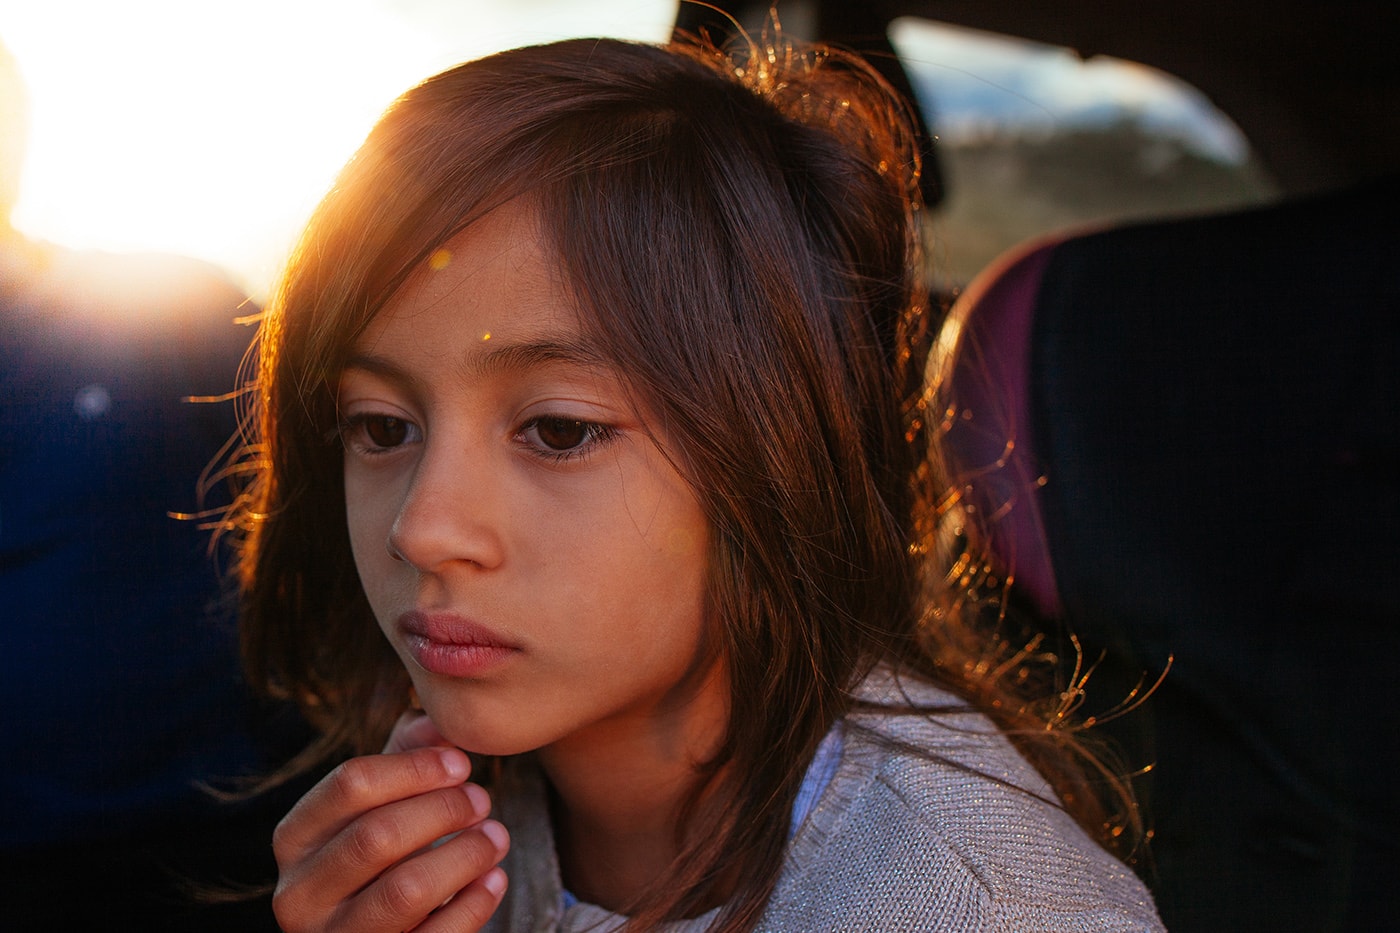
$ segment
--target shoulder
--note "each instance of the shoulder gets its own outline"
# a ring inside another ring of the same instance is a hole
[[[811,929],[841,917],[843,930],[1157,930],[1161,928],[1147,891],[1129,869],[1090,839],[1061,807],[1044,780],[985,716],[967,710],[962,700],[929,684],[899,680],[878,671],[858,693],[865,706],[846,719],[843,758],[832,781],[791,844],[788,858],[761,930]]]

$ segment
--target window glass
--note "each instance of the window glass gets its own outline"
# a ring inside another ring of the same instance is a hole
[[[947,195],[933,218],[935,275],[944,287],[961,285],[1007,247],[1041,234],[1102,223],[1222,209],[1270,200],[1276,192],[1239,129],[1193,86],[1148,66],[1102,56],[1083,60],[1072,50],[906,17],[892,24],[891,34],[933,133]]]

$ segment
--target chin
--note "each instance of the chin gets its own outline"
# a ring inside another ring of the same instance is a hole
[[[430,704],[427,709],[429,715],[444,737],[453,745],[474,756],[504,757],[522,754],[536,750],[544,744],[535,737],[515,734],[510,730],[484,728],[476,723],[462,721],[460,717],[445,716],[441,717],[434,714]]]

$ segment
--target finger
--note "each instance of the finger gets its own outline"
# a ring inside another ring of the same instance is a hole
[[[337,931],[425,929],[474,930],[484,924],[494,910],[504,889],[504,873],[496,867],[509,849],[509,837],[503,825],[489,819],[436,847],[394,866],[352,899],[336,923]],[[442,927],[439,918],[462,918],[462,922]]]
[[[470,759],[459,749],[434,747],[390,755],[365,756],[342,763],[302,797],[274,831],[273,848],[279,865],[295,864],[323,846],[354,820],[366,812],[393,802],[442,788],[462,785],[470,773]]]
[[[308,918],[324,918],[339,914],[350,903],[368,897],[368,909],[379,924],[392,915],[396,922],[423,889],[428,891],[427,907],[420,916],[495,864],[479,850],[491,850],[500,841],[494,828],[487,832],[488,843],[482,844],[480,824],[490,809],[489,795],[477,785],[442,789],[376,808],[354,820],[324,846],[295,863],[283,863],[273,901],[274,913],[287,929]],[[439,875],[445,870],[435,852],[449,849],[470,855],[457,867],[453,885],[433,887],[417,873],[437,865]],[[384,903],[384,878],[405,877],[406,891],[388,887],[389,903]],[[432,843],[452,834],[460,834],[435,849]],[[441,895],[438,901],[430,900],[434,890]],[[454,844],[464,836],[468,843]],[[340,931],[342,922],[338,920],[334,928]]]
[[[413,933],[474,933],[484,927],[501,903],[508,883],[506,873],[498,866],[471,883],[443,906],[427,917],[423,923],[413,929]]]
[[[446,739],[428,717],[423,712],[410,710],[401,715],[395,724],[384,750],[385,754],[406,751],[419,747],[442,746],[451,747],[452,743]]]

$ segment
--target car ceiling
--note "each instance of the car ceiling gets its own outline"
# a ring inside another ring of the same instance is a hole
[[[1047,3],[1001,2],[994,0],[874,0],[886,20],[907,14],[1073,48],[1086,58],[1100,53],[1152,65],[1193,83],[1240,126],[1285,192],[1312,190],[1400,171],[1400,2],[1345,2],[1181,0],[1157,4],[1106,0],[1061,0]]]
[[[800,10],[818,38],[865,50],[885,44],[888,24],[899,17],[912,16],[1069,47],[1086,58],[1102,54],[1144,63],[1180,77],[1198,88],[1238,124],[1283,192],[1298,193],[1328,188],[1400,171],[1400,4],[1394,0],[1324,3],[1307,0],[1175,0],[1150,4],[1133,0],[907,0],[783,0],[778,10]],[[714,1],[707,7],[714,15],[721,7],[747,24],[768,4]],[[697,24],[705,17],[692,4],[681,4],[681,20]]]

